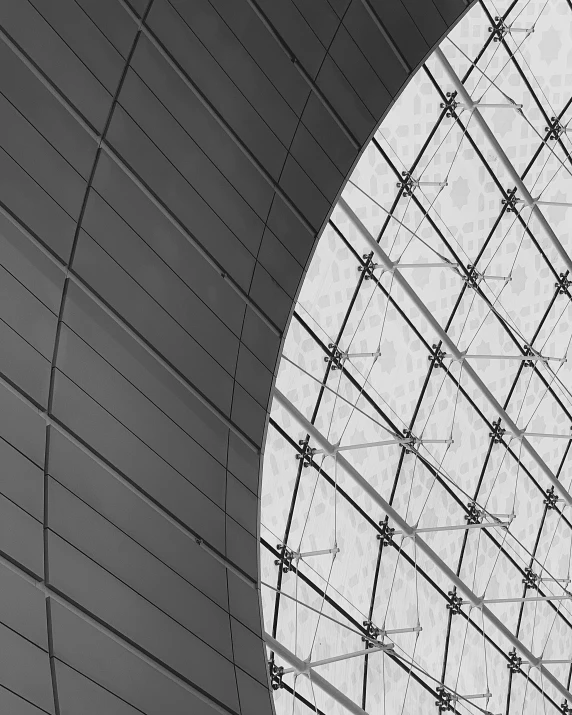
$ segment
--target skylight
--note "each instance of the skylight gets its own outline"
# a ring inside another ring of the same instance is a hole
[[[455,711],[461,713],[572,713],[572,586],[570,582],[572,543],[572,352],[572,5],[570,0],[483,1],[472,8],[408,84],[361,157],[319,241],[297,301],[281,359],[265,449],[261,514],[262,599],[278,714],[367,712],[381,715]]]

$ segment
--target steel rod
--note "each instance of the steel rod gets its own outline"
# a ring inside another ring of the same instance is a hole
[[[482,354],[470,354],[462,353],[460,358],[457,358],[444,354],[443,359],[461,360],[468,359],[499,360],[532,361],[537,362],[546,362],[550,361],[559,362],[565,362],[566,358],[549,357],[538,355],[512,355],[492,354],[488,355]]]
[[[425,268],[448,268],[459,272],[461,267],[457,263],[445,262],[436,262],[432,263],[396,263],[394,267],[396,269]],[[494,280],[499,280],[507,282],[511,280],[511,276],[503,276],[483,274],[477,273],[475,277],[479,279]],[[379,266],[375,266],[370,270],[374,270]]]
[[[457,269],[459,264],[446,262],[424,263],[399,263],[394,264],[396,269],[411,268],[428,268],[439,267]]]
[[[541,659],[542,664],[572,664],[572,659]],[[522,664],[531,665],[530,661],[522,660]],[[531,664],[534,665],[536,664]]]
[[[557,206],[572,207],[572,203],[568,202],[549,201],[537,200],[539,199],[535,200],[535,205]]]
[[[427,181],[415,180],[415,185],[420,186],[435,186],[444,187],[448,185],[447,181],[440,182],[434,181]]]
[[[369,443],[365,443],[353,445],[340,446],[334,445],[334,450],[333,454],[344,451],[356,450],[374,447],[386,446],[404,444],[412,444],[412,438],[399,438],[395,439],[382,441]],[[321,454],[325,453],[323,449],[317,448],[312,454]]]
[[[492,695],[492,693],[489,692],[485,693],[469,695],[453,695],[452,700],[456,701],[463,700],[489,699]]]
[[[567,434],[555,433],[543,433],[529,432],[527,431],[522,433],[524,437],[533,437],[546,438],[561,439],[572,440],[572,433]]]
[[[359,651],[352,652],[315,661],[309,662],[303,661],[305,664],[305,668],[303,671],[299,670],[295,667],[290,668],[283,671],[284,674],[288,674],[293,672],[301,674],[306,674],[311,672],[313,668],[332,663],[372,654],[381,651],[385,652],[393,649],[393,644],[380,645],[378,646],[373,646],[367,649],[363,649]]]
[[[335,453],[385,446],[398,445],[414,446],[428,444],[449,444],[453,443],[453,439],[423,439],[417,440],[411,437],[405,437],[391,440],[367,443],[361,443],[353,445],[348,445],[340,446],[334,445]],[[320,454],[324,453],[324,449],[316,448],[311,454]]]
[[[311,611],[323,618],[353,633],[362,637],[375,645],[376,639],[367,635],[366,633],[361,633],[353,627],[334,618],[325,613],[322,609],[315,608],[279,588],[276,587],[264,581],[260,581],[261,585],[273,591],[283,597],[290,600]]]
[[[418,626],[396,629],[381,629],[380,635],[391,635],[404,633],[419,632],[423,630],[419,624]]]
[[[484,108],[488,108],[503,109],[507,108],[512,109],[522,109],[523,105],[522,104],[500,103],[472,103],[467,104],[463,102],[459,102],[458,106],[465,109]]]
[[[482,599],[482,604],[495,603],[516,603],[531,602],[554,601],[559,601],[572,600],[572,595],[557,595],[553,596],[543,596],[525,597]],[[470,605],[471,601],[462,601],[462,605]]]
[[[352,358],[375,357],[380,357],[380,351],[375,352],[350,353],[346,352],[342,353],[343,358]]]
[[[337,547],[333,547],[335,548],[329,549],[320,550],[305,552],[294,552],[294,558],[303,558],[315,556],[325,555],[332,554],[336,554],[340,552],[340,549]]]
[[[414,529],[415,534],[420,533],[431,533],[458,530],[473,529],[480,529],[496,527],[503,528],[509,528],[511,521],[507,522],[471,523],[434,527],[423,527]],[[397,529],[394,533],[396,536],[405,533]],[[411,536],[411,534],[407,534],[407,536]]]

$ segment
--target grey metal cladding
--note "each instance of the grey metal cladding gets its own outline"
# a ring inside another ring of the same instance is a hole
[[[322,225],[359,153],[415,67],[467,8],[465,0],[178,0],[3,0],[0,5],[0,452],[0,710],[18,715],[90,713],[270,713],[273,707],[267,681],[257,588],[259,466],[273,373],[295,296]]]

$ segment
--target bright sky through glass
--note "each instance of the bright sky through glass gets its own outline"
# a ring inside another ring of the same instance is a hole
[[[441,45],[445,64],[435,53],[412,79],[362,155],[320,240],[303,285],[285,343],[276,386],[337,450],[327,457],[304,429],[275,399],[265,448],[261,513],[261,574],[265,630],[300,658],[311,663],[374,648],[374,653],[314,666],[314,670],[367,712],[382,715],[435,712],[540,714],[564,712],[562,691],[570,688],[572,650],[571,511],[565,497],[572,492],[572,311],[571,238],[572,222],[572,4],[570,0],[486,0],[475,5]],[[277,714],[342,713],[348,711],[304,675],[275,673]],[[386,530],[397,527],[344,469],[343,458],[418,532],[414,538]],[[439,563],[446,564],[511,632],[512,643],[480,609],[468,606]],[[360,222],[398,268],[389,272],[359,229]],[[457,360],[430,323],[425,308],[465,357]],[[535,668],[511,655],[515,639],[539,659]],[[459,77],[476,108],[467,107],[460,91],[453,95]],[[424,305],[417,304],[395,277],[400,274]],[[420,538],[437,553],[439,564],[419,547]],[[276,654],[275,668],[290,666]],[[394,647],[384,655],[375,642]],[[522,433],[511,434],[511,421]]]

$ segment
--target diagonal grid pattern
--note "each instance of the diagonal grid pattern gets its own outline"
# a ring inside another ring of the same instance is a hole
[[[437,711],[498,712],[562,709],[563,693],[570,686],[568,585],[572,524],[567,517],[570,483],[566,470],[572,420],[566,358],[569,347],[569,259],[562,230],[570,177],[569,96],[549,97],[545,76],[535,76],[543,41],[554,27],[555,16],[570,23],[568,5],[516,2],[505,7],[482,1],[441,46],[463,83],[454,87],[435,57],[429,59],[367,148],[322,237],[295,310],[276,386],[335,448],[339,444],[350,463],[410,524],[436,530],[427,538],[469,589],[504,605],[491,605],[518,639],[535,653],[537,667],[511,668],[512,652],[498,631],[485,622],[481,610],[451,607],[458,595],[421,555],[413,539],[386,536],[386,524],[368,499],[347,485],[336,449],[331,455],[315,454],[307,468],[287,456],[308,433],[275,404],[271,417],[263,483],[262,535],[263,581],[279,591],[262,589],[268,630],[300,656],[356,650],[328,618],[334,610],[365,635],[373,627],[420,626],[423,630],[394,638],[395,652],[322,671],[364,710],[407,712],[434,700]],[[341,548],[332,556],[301,560],[294,575],[272,574],[265,555],[275,536],[295,550]],[[276,699],[285,712],[336,708],[299,676],[288,684],[290,696]],[[408,279],[444,335],[405,297],[395,273]],[[508,171],[473,115],[479,111],[513,161]],[[421,95],[432,99],[425,141],[410,138],[423,132],[414,106]],[[471,369],[502,410],[495,413],[467,378]],[[363,451],[352,446],[415,435],[416,445],[373,446]],[[495,528],[445,530],[476,520],[497,519]],[[318,606],[325,618],[307,616],[303,604]],[[372,241],[385,251],[388,262],[380,265]],[[548,668],[561,687],[548,683],[542,668]],[[452,355],[443,340],[465,355]],[[428,605],[435,623],[427,627]],[[460,105],[452,109],[452,90]],[[404,120],[410,102],[412,120]]]

